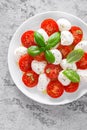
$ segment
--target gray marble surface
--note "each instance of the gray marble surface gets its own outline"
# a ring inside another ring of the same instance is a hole
[[[28,18],[38,13],[51,10],[58,10],[68,12],[77,16],[84,20],[86,23],[87,21],[87,0],[0,0],[0,130],[50,130],[87,130],[87,94],[82,97],[78,100],[72,103],[62,106],[49,106],[40,104],[34,101],[33,101],[22,94],[17,88],[13,82],[9,73],[7,63],[7,56],[9,44],[11,39],[13,35],[16,30],[20,25],[22,23]]]

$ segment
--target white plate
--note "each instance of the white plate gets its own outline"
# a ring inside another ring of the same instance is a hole
[[[85,82],[81,81],[79,88],[77,91],[77,92],[71,94],[64,92],[64,93],[61,97],[57,99],[53,99],[51,98],[47,95],[45,95],[39,92],[38,91],[36,88],[27,88],[22,82],[21,78],[22,74],[17,65],[15,61],[14,52],[14,51],[21,43],[20,39],[22,34],[26,31],[29,30],[37,30],[40,26],[41,21],[42,21],[47,18],[52,18],[56,20],[58,20],[58,19],[63,17],[64,18],[68,19],[72,24],[72,25],[76,25],[81,27],[84,33],[84,38],[87,39],[87,28],[86,23],[85,23],[80,19],[75,16],[72,15],[67,13],[56,11],[49,11],[51,12],[47,12],[45,13],[39,14],[30,18],[27,20],[18,28],[13,37],[10,44],[8,54],[8,64],[10,73],[13,80],[16,85],[20,90],[23,93],[28,97],[40,103],[51,105],[60,105],[64,104],[69,103],[79,98],[84,94],[87,92],[87,87]]]

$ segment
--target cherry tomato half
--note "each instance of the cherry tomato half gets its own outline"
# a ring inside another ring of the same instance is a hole
[[[41,24],[41,28],[42,28],[46,31],[49,36],[53,34],[54,33],[59,31],[58,25],[57,25],[56,21],[55,21],[52,19],[45,19]]]
[[[25,72],[31,69],[31,61],[34,59],[28,54],[26,54],[22,56],[21,57],[19,60],[19,67],[21,70],[21,71]]]
[[[27,31],[24,33],[23,34],[21,37],[21,41],[24,47],[28,48],[29,47],[33,45],[37,45],[36,44],[34,40],[34,31],[30,30],[31,31]]]
[[[66,58],[67,55],[72,51],[72,47],[70,46],[64,46],[60,44],[57,49],[60,50],[61,54],[62,52],[62,57],[65,58]]]
[[[48,84],[47,89],[47,93],[50,97],[54,98],[58,98],[59,97],[63,94],[64,90],[64,88],[62,84],[57,80],[58,81],[52,81]]]
[[[33,58],[38,61],[42,61],[46,60],[45,57],[45,55],[43,51],[42,53],[41,53]]]
[[[47,66],[45,68],[45,72],[48,78],[49,77],[51,79],[56,79],[57,78],[59,73],[62,69],[60,66],[60,65],[47,64]]]
[[[83,57],[79,60],[76,64],[79,70],[80,69],[87,69],[87,53],[84,53]]]
[[[38,82],[38,76],[34,71],[30,70],[26,72],[25,72],[22,77],[22,80],[23,82],[26,86],[31,88],[32,87],[36,86]]]
[[[70,83],[69,85],[64,87],[65,91],[69,93],[73,93],[74,92],[78,89],[79,85],[79,83]]]
[[[73,44],[74,46],[80,42],[82,40],[83,36],[83,32],[81,28],[77,26],[72,26],[70,30],[70,31],[73,35],[74,39]]]

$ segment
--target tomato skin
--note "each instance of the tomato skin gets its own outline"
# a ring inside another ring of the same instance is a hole
[[[27,48],[33,45],[37,45],[36,44],[34,40],[34,31],[30,30],[31,31],[26,31],[26,32],[22,34],[21,39],[22,45]]]
[[[47,89],[47,93],[50,97],[54,98],[58,98],[58,97],[62,96],[63,92],[64,92],[64,88],[62,84],[57,80],[56,81],[52,81],[48,84]]]
[[[25,72],[22,77],[22,80],[23,82],[26,86],[31,88],[36,86],[38,82],[38,76],[34,71],[30,70],[26,72]]]
[[[60,65],[47,64],[47,66],[45,68],[45,72],[48,78],[52,79],[56,79],[57,78],[59,73],[62,69],[60,66]]]
[[[80,42],[82,40],[83,36],[83,32],[81,28],[77,26],[72,26],[70,30],[70,31],[73,35],[74,39],[73,44],[74,46]]]
[[[84,53],[83,57],[79,60],[76,64],[79,70],[80,69],[87,69],[87,53]]]
[[[79,83],[72,83],[72,81],[69,85],[64,87],[65,91],[69,93],[73,93],[73,92],[77,91],[78,87],[79,87]]]
[[[22,56],[21,57],[19,60],[19,68],[22,70],[20,71],[26,72],[31,69],[31,63],[33,59],[29,54],[26,54]]]
[[[42,28],[46,31],[49,36],[53,34],[54,33],[59,31],[58,25],[57,25],[56,21],[55,21],[52,19],[45,19],[41,24],[41,28]]]
[[[61,54],[62,52],[62,57],[65,58],[66,58],[66,57],[72,50],[71,44],[70,46],[64,46],[60,44],[57,49],[60,50]]]
[[[46,59],[45,60],[45,55],[43,51],[42,53],[41,53],[33,58],[36,60],[39,61],[45,61]]]

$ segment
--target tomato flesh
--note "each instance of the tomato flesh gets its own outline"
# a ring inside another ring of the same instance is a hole
[[[33,58],[38,61],[42,61],[46,60],[45,57],[45,55],[43,51],[42,53],[41,53]]]
[[[79,60],[76,64],[79,70],[80,69],[87,69],[87,53],[84,53],[83,57]]]
[[[45,72],[48,78],[49,77],[51,79],[56,79],[57,78],[59,73],[62,69],[60,66],[61,65],[57,65],[49,64],[45,67]]]
[[[80,42],[82,40],[83,36],[83,32],[81,28],[77,26],[72,26],[70,30],[70,31],[72,34],[74,38],[73,44],[74,46]]]
[[[79,87],[79,83],[70,83],[69,85],[64,87],[65,91],[69,93],[73,93],[73,92],[77,91],[78,87]]]
[[[19,67],[21,70],[21,71],[25,72],[31,69],[31,63],[33,59],[29,54],[26,54],[22,56],[21,57],[19,60]]]
[[[33,45],[37,45],[36,44],[34,40],[34,31],[30,30],[31,31],[27,31],[24,33],[23,34],[21,37],[21,41],[23,46],[27,48]]]
[[[58,81],[52,81],[48,84],[47,89],[47,93],[50,97],[54,98],[58,98],[58,97],[62,96],[63,92],[64,92],[64,88],[62,84],[57,80]]]
[[[26,86],[32,88],[30,87],[35,87],[37,85],[38,81],[38,76],[34,71],[30,70],[26,72],[25,72],[22,77],[22,80],[23,82]]]
[[[52,19],[45,19],[41,24],[41,28],[42,28],[46,31],[49,36],[53,34],[54,33],[59,31],[58,25],[57,25],[56,21],[55,21]]]
[[[65,58],[66,58],[67,55],[72,51],[72,47],[70,46],[64,46],[60,44],[57,49],[60,50],[61,54],[62,52],[62,57]]]

